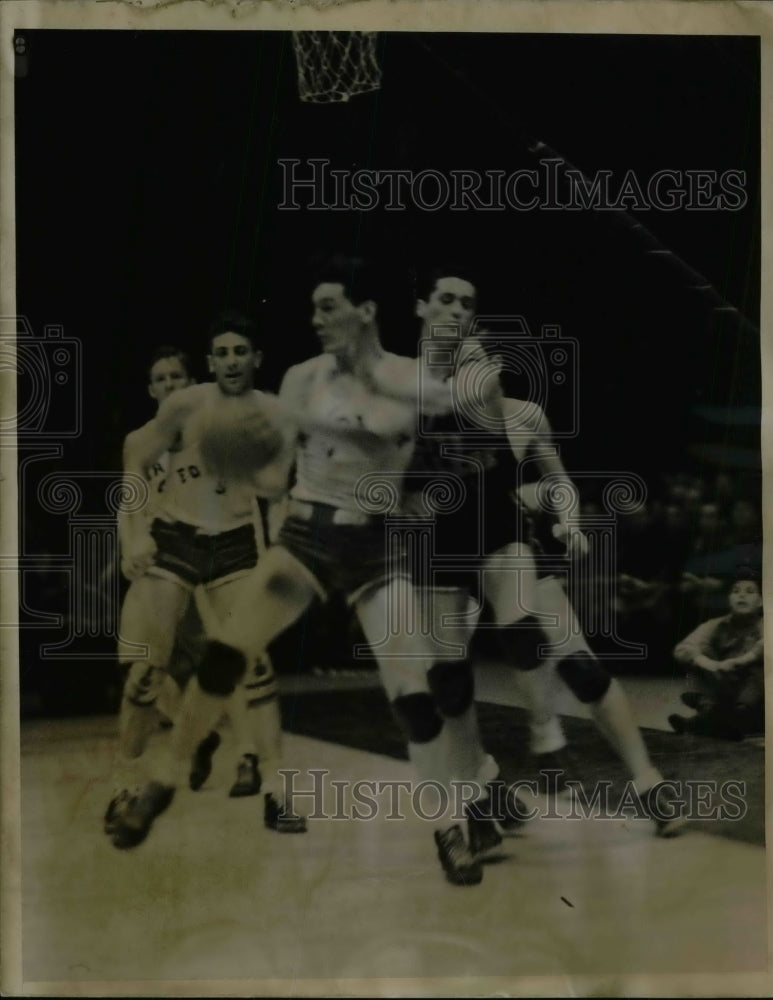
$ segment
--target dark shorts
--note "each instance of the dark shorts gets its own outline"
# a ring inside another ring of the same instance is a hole
[[[324,599],[334,592],[342,593],[352,604],[366,592],[382,585],[396,577],[410,578],[410,572],[404,555],[402,539],[398,533],[388,532],[387,523],[381,518],[371,518],[364,524],[342,524],[333,522],[338,509],[324,504],[303,502],[300,506],[306,509],[307,516],[299,516],[293,512],[293,505],[279,533],[278,543],[290,552],[312,575],[317,583],[320,596]]]
[[[191,589],[199,585],[215,585],[245,575],[257,564],[257,553],[254,528],[251,522],[217,534],[202,533],[196,526],[180,522],[167,522],[156,517],[151,526],[151,534],[158,547],[151,572],[155,575],[171,576]]]
[[[423,523],[425,532],[430,531],[431,542],[411,545],[411,565],[414,581],[419,585],[441,588],[467,589],[474,595],[480,595],[481,569],[482,560],[510,544],[520,542],[530,542],[531,536],[528,514],[522,504],[515,498],[511,489],[494,476],[484,476],[481,482],[470,481],[463,500],[458,508],[448,513],[438,513]]]

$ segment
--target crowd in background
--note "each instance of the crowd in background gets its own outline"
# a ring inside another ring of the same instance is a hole
[[[664,477],[651,491],[648,501],[634,512],[619,519],[617,555],[617,620],[622,637],[648,643],[650,667],[657,671],[670,669],[673,649],[685,634],[707,619],[726,614],[728,586],[740,575],[762,576],[762,532],[759,484],[723,473],[714,476],[683,473]]]

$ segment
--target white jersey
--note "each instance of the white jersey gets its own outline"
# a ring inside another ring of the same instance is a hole
[[[410,459],[414,446],[415,408],[374,394],[361,380],[353,375],[336,371],[331,358],[324,356],[314,360],[314,369],[307,384],[306,414],[311,426],[316,418],[326,424],[339,424],[342,431],[316,429],[300,434],[297,451],[296,482],[290,496],[300,500],[322,503],[356,511],[361,510],[356,499],[357,482],[368,473],[381,474],[397,489],[402,487],[401,477]],[[351,438],[345,433],[350,429],[362,431],[364,435]]]
[[[214,383],[196,387],[199,395],[204,397],[193,418],[186,421],[177,448],[168,453],[165,479],[159,488],[156,506],[158,516],[168,521],[180,521],[194,525],[208,532],[219,533],[256,520],[257,504],[254,490],[248,485],[225,483],[206,472],[201,456],[198,439],[199,428],[206,425],[206,408],[216,406],[223,400],[220,391]],[[262,527],[258,527],[256,533],[262,536]]]
[[[147,470],[147,474],[150,490],[150,503],[153,508],[164,489],[168,472],[170,452],[166,452],[155,461],[151,467]]]

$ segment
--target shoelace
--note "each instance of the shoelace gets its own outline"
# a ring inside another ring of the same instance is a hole
[[[468,861],[468,855],[467,849],[459,830],[456,829],[449,832],[445,841],[445,845],[448,851],[451,860],[455,863],[459,861]]]

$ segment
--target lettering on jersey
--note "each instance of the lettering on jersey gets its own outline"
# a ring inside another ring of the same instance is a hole
[[[163,492],[165,488],[166,484],[166,477],[165,477],[158,481],[157,486],[157,491],[159,494]]]
[[[195,479],[199,478],[201,476],[201,472],[197,466],[193,465],[189,465],[187,466],[179,467],[175,470],[179,477],[181,482],[184,483],[188,481],[188,478]]]
[[[162,464],[158,463],[154,463],[150,468],[149,473],[150,478],[160,475],[164,474],[165,470]]]

